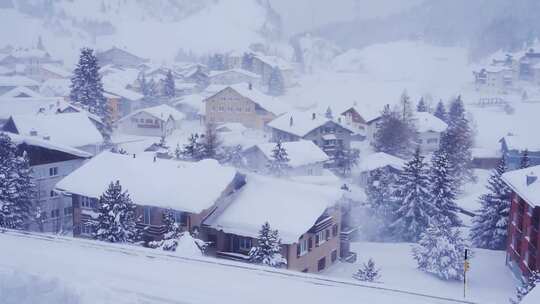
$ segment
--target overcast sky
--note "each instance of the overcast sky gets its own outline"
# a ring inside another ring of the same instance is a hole
[[[330,23],[341,21],[348,21],[357,18],[370,18],[383,16],[394,13],[424,1],[425,0],[269,0],[276,11],[282,16],[283,20],[284,30],[289,34],[304,31]]]

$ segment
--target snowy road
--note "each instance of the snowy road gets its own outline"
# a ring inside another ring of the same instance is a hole
[[[76,291],[80,299],[79,303],[217,303],[290,303],[294,302],[327,303],[434,304],[453,303],[474,303],[404,291],[388,289],[376,285],[362,284],[352,281],[266,268],[210,258],[186,257],[162,253],[158,251],[142,248],[100,243],[75,239],[8,231],[0,234],[0,275],[14,271],[31,275],[45,279],[57,279],[63,284]]]

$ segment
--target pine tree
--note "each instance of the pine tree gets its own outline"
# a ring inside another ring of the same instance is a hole
[[[458,215],[458,207],[455,201],[456,196],[454,187],[455,183],[450,175],[449,170],[448,158],[440,149],[433,154],[432,163],[430,170],[430,174],[432,201],[436,212],[433,216],[441,220],[442,218],[449,223],[451,227],[461,226],[462,223]]]
[[[33,197],[33,184],[31,180],[31,171],[27,155],[23,152],[20,157],[16,145],[12,142],[10,137],[4,133],[0,133],[0,227],[15,229],[23,229],[30,219],[31,207],[31,201]]]
[[[412,103],[409,96],[408,95],[407,91],[405,90],[402,94],[400,98],[399,108],[401,117],[401,120],[404,124],[409,125],[414,124],[413,119],[414,121],[414,116],[412,108]]]
[[[162,220],[165,227],[165,232],[163,236],[163,239],[160,245],[161,248],[166,251],[175,251],[178,245],[178,241],[182,234],[182,229],[180,225],[175,221],[174,214],[174,210],[167,210],[162,213],[163,220]]]
[[[407,163],[404,169],[398,178],[396,195],[398,196],[397,209],[394,214],[397,220],[391,225],[397,236],[406,241],[416,241],[429,225],[431,216],[436,212],[435,208],[432,203],[432,197],[430,191],[430,187],[428,171],[424,159],[420,154],[420,150],[417,149],[412,160]]]
[[[233,146],[225,146],[220,149],[219,157],[219,162],[222,164],[229,165],[238,168],[240,168],[244,166],[244,161],[242,153],[243,149],[241,145],[237,145]]]
[[[473,244],[477,247],[489,249],[500,250],[504,249],[506,245],[508,224],[511,199],[511,190],[501,178],[502,174],[507,170],[505,158],[503,157],[497,167],[492,173],[488,180],[487,189],[490,191],[480,197],[481,208],[476,213],[477,215],[473,217],[473,222],[470,235]]]
[[[167,73],[164,84],[164,95],[169,98],[174,98],[176,93],[175,87],[175,83],[174,78],[170,69]]]
[[[273,96],[281,96],[285,94],[285,88],[284,81],[282,73],[278,67],[274,67],[271,72],[270,77],[268,83],[268,93]]]
[[[538,285],[540,285],[540,272],[538,271],[532,271],[531,275],[525,279],[522,283],[522,285],[516,288],[516,299],[511,299],[511,304],[516,304],[520,303],[527,294]]]
[[[370,217],[376,221],[375,227],[378,231],[376,238],[379,239],[384,239],[391,234],[388,228],[394,220],[393,212],[396,210],[396,199],[395,195],[398,175],[386,167],[369,172],[366,189],[367,200],[369,209]]]
[[[465,242],[461,236],[460,232],[457,228],[453,229],[447,221],[444,220],[440,221],[434,221],[421,236],[418,244],[413,249],[413,256],[417,263],[420,270],[433,274],[442,279],[447,280],[462,280],[464,271],[464,260]]]
[[[202,159],[218,159],[218,151],[222,143],[219,137],[219,135],[216,129],[216,125],[211,123],[206,124],[205,133],[203,137],[201,138],[202,142]]]
[[[273,267],[280,267],[287,264],[286,260],[281,254],[281,239],[280,241],[278,230],[272,230],[268,222],[267,222],[261,227],[257,241],[257,246],[251,248],[249,253],[250,261],[254,263],[266,265]]]
[[[112,122],[110,109],[104,94],[103,86],[99,72],[99,67],[97,58],[94,54],[92,49],[87,48],[83,48],[77,65],[71,79],[71,87],[70,98],[72,102],[82,107],[91,113],[100,117],[103,123],[101,131],[106,139],[109,139],[112,131]]]
[[[336,150],[332,156],[332,161],[336,169],[338,174],[344,177],[349,176],[352,169],[358,162],[359,154],[359,150],[351,150],[353,149],[348,150],[343,147],[343,144],[339,144],[336,148]]]
[[[290,159],[288,157],[287,151],[282,145],[281,141],[278,141],[272,152],[271,158],[267,165],[269,172],[274,175],[279,176],[285,175],[290,167],[288,163],[289,163]]]
[[[199,134],[191,134],[187,144],[184,145],[182,150],[176,154],[178,159],[180,159],[192,161],[196,161],[200,160],[204,158],[204,146],[201,144]]]
[[[417,134],[413,116],[410,107],[410,102],[407,95],[405,93],[402,97],[400,108],[392,110],[389,105],[385,106],[377,123],[374,135],[374,146],[377,151],[386,153],[401,157],[408,158],[411,154]]]
[[[417,112],[428,112],[428,107],[423,97],[421,97],[417,105],[417,109],[416,107]]]
[[[447,122],[448,119],[446,109],[444,103],[440,100],[437,105],[434,114],[434,116],[437,117],[443,121]]]
[[[379,275],[380,269],[376,268],[374,261],[370,258],[367,263],[364,263],[362,267],[354,274],[353,273],[353,278],[357,279],[357,280],[369,282],[374,282],[378,280],[381,276]]]
[[[520,162],[520,169],[522,169],[527,168],[531,166],[527,148],[525,151],[524,149]]]
[[[108,189],[99,197],[98,217],[92,225],[95,231],[94,238],[102,241],[106,241],[115,243],[134,242],[139,241],[141,232],[136,226],[137,222],[136,215],[136,206],[132,202],[127,191],[123,193],[121,183],[117,181],[109,184]]]

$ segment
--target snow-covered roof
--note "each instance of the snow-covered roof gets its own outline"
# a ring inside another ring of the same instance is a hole
[[[285,60],[279,57],[259,54],[255,54],[254,57],[267,64],[272,67],[277,67],[281,70],[291,70],[292,66]]]
[[[41,97],[37,98],[29,97],[19,97],[21,98],[12,97],[10,98],[0,97],[0,119],[8,119],[11,115],[32,114],[37,114],[40,112],[54,113],[59,109],[64,106],[65,102],[63,98],[51,97]]]
[[[405,160],[383,152],[378,152],[366,156],[361,158],[357,168],[361,172],[367,172],[382,168],[389,166],[397,170],[402,170],[405,163]]]
[[[511,171],[507,172],[502,175],[502,179],[522,198],[526,201],[533,206],[540,207],[540,165],[523,169]],[[529,181],[533,181],[532,182],[528,184]]]
[[[140,113],[146,113],[158,119],[163,121],[167,121],[171,117],[176,121],[180,121],[184,119],[185,115],[174,108],[164,104],[156,106],[147,108],[140,109],[135,111],[119,120],[121,121]]]
[[[5,75],[10,74],[14,72],[14,70],[7,67],[3,66],[0,65],[0,75]],[[1,54],[0,56],[0,62],[1,60]]]
[[[174,107],[175,106],[183,104],[187,105],[195,109],[199,110],[199,112],[204,112],[204,100],[210,95],[206,94],[198,93],[200,94],[195,94],[185,95],[178,98],[176,100],[174,103]]]
[[[16,58],[28,58],[32,57],[41,58],[45,58],[49,56],[47,52],[36,48],[31,48],[33,49],[18,49],[13,51],[10,55]]]
[[[416,125],[419,133],[430,132],[439,132],[437,133],[443,132],[447,129],[448,125],[443,121],[437,117],[427,112],[415,112]]]
[[[301,141],[291,142],[283,142],[282,147],[286,150],[289,160],[288,164],[293,167],[298,167],[306,165],[328,161],[329,159],[328,155],[323,151],[316,145],[312,141],[302,140]],[[256,144],[257,148],[264,154],[267,159],[272,159],[272,152],[276,145],[275,143]]]
[[[513,150],[522,151],[526,150],[533,151],[540,151],[540,140],[538,137],[536,132],[531,132],[529,133],[524,133],[523,135],[519,134],[514,134],[505,136],[501,139],[506,143],[508,150]]]
[[[61,144],[73,147],[81,147],[87,145],[99,144],[103,142],[103,137],[91,121],[86,113],[64,113],[60,114],[40,114],[12,115],[11,118],[17,129],[19,134],[24,135],[29,135],[36,131],[38,136],[48,136],[50,140]]]
[[[98,198],[106,189],[110,182],[119,180],[123,188],[128,191],[133,202],[139,205],[153,206],[194,213],[198,213],[213,206],[236,176],[236,170],[229,167],[224,167],[214,160],[204,160],[197,162],[184,162],[160,159],[155,160],[147,157],[116,154],[109,152],[102,152],[59,182],[56,187],[61,190],[89,197]]]
[[[68,78],[71,76],[71,72],[63,68],[62,66],[50,64],[43,64],[42,63],[41,68],[50,72],[58,75],[64,78]]]
[[[40,89],[40,93],[46,96],[53,96],[64,97],[70,95],[71,87],[71,79],[56,79],[52,78],[45,81],[41,84]]]
[[[109,86],[110,87],[119,87],[124,88],[128,85],[134,84],[137,80],[139,76],[140,72],[139,70],[131,68],[120,69],[112,67],[104,67],[102,74],[103,75],[102,80],[105,87]]]
[[[57,143],[53,141],[41,138],[38,136],[24,136],[17,134],[6,132],[4,134],[8,135],[14,143],[18,144],[26,144],[30,146],[34,146],[41,147],[46,149],[58,151],[70,154],[79,157],[88,158],[92,157],[92,154],[86,152],[78,149]]]
[[[2,98],[6,97],[9,98],[16,98],[21,97],[19,98],[30,97],[36,98],[41,96],[40,94],[32,90],[27,87],[22,86],[18,86],[0,96]]]
[[[283,243],[288,244],[298,242],[299,237],[310,229],[327,208],[333,206],[344,195],[338,187],[331,187],[294,182],[289,180],[266,177],[255,175],[248,175],[246,185],[238,193],[234,200],[222,213],[208,219],[205,223],[218,230],[242,236],[257,237],[261,226],[268,221],[271,227],[278,230]]]
[[[176,90],[189,89],[193,89],[197,87],[197,84],[195,83],[187,83],[180,80],[175,80],[175,88]]]
[[[38,82],[32,79],[22,76],[17,76],[19,75],[15,76],[0,76],[0,87],[5,86],[39,86]]]
[[[535,287],[528,293],[520,303],[523,304],[536,304],[540,303],[540,287]]]
[[[243,132],[247,129],[243,124],[239,123],[231,122],[232,123],[227,123],[219,124],[216,128],[217,131],[226,132],[235,132],[239,133]]]
[[[254,78],[260,78],[260,76],[252,72],[242,69],[229,69],[231,70],[217,71],[212,71],[208,74],[210,78],[224,74],[233,73],[237,73],[242,74],[249,77]]]
[[[131,101],[137,101],[145,97],[141,94],[132,90],[123,87],[119,85],[104,84],[104,91],[107,93],[124,98]]]
[[[313,119],[313,113],[308,111],[303,112],[294,110],[296,111],[290,111],[280,116],[268,123],[268,126],[277,129],[284,131],[288,133],[302,137],[306,135],[313,130],[331,121],[341,126],[347,130],[351,132],[350,128],[334,120],[330,119],[319,113],[315,113],[315,119]],[[290,123],[292,118],[292,124]]]
[[[503,65],[492,65],[485,68],[486,72],[491,73],[497,73],[505,71],[512,71],[511,69]]]

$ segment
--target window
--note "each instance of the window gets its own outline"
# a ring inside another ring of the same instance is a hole
[[[302,256],[308,253],[308,239],[306,238],[302,239],[300,239],[298,246],[298,256]]]
[[[58,174],[58,167],[53,167],[49,168],[49,176],[57,176]]]
[[[58,218],[59,216],[59,209],[55,209],[51,210],[51,218]]]
[[[65,207],[64,210],[64,216],[71,216],[73,212],[71,211],[73,210],[72,207]]]
[[[153,122],[153,120],[151,119],[146,119],[145,123],[146,122],[148,124],[152,124]]]
[[[82,196],[80,197],[81,201],[81,207],[84,208],[92,209],[94,204],[93,203],[92,199],[88,197]]]
[[[331,262],[334,263],[337,259],[337,250],[333,250],[331,254]]]
[[[252,240],[249,238],[240,238],[239,241],[239,248],[240,250],[249,251],[252,247]]]
[[[50,192],[50,197],[54,197],[58,196],[58,193],[56,191],[52,190]]]
[[[321,258],[318,262],[318,271],[320,271],[324,269],[325,269],[326,259],[326,257]]]
[[[318,232],[316,235],[317,245],[320,245],[326,242],[325,233],[324,229],[323,231]]]
[[[325,239],[327,242],[330,238],[330,231],[331,230],[327,229],[325,231]]]
[[[173,214],[175,222],[179,224],[184,224],[184,222],[185,216],[184,218],[184,213],[180,211],[173,211]]]
[[[91,235],[93,232],[92,226],[88,224],[84,223],[81,226],[81,234],[87,235]]]
[[[337,224],[334,224],[332,228],[332,233],[333,237],[336,237],[338,234],[338,228]]]
[[[143,223],[147,225],[149,225],[151,220],[151,208],[149,207],[144,207],[143,210],[144,215],[143,218]]]

